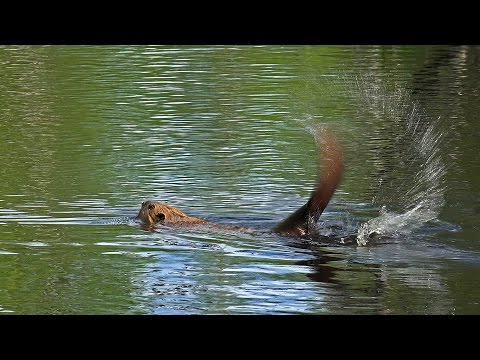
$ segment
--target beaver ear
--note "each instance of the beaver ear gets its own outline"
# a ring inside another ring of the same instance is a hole
[[[165,219],[165,214],[161,213],[160,213],[156,215],[157,221],[164,221]]]

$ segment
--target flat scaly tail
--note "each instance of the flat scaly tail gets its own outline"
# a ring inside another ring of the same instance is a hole
[[[273,230],[274,231],[283,235],[296,236],[303,236],[312,234],[314,227],[322,213],[328,204],[342,178],[344,168],[343,159],[341,148],[333,134],[324,129],[317,130],[316,139],[321,144],[322,150],[320,154],[319,175],[316,186],[310,198],[307,203],[277,225]]]

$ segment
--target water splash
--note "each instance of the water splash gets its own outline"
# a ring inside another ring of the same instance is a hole
[[[393,90],[389,90],[384,82],[377,78],[364,77],[356,80],[356,87],[361,96],[361,100],[367,105],[364,109],[375,117],[383,120],[385,125],[389,128],[388,136],[393,137],[389,153],[389,164],[377,173],[376,189],[372,204],[381,207],[379,216],[364,223],[359,227],[357,238],[358,245],[365,246],[369,241],[378,236],[393,236],[410,233],[422,226],[427,222],[437,218],[444,204],[446,167],[441,156],[440,145],[446,133],[440,129],[440,118],[432,119],[420,105],[418,101],[412,100],[405,89],[394,86]]]

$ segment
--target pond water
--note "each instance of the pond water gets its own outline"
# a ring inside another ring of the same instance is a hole
[[[0,143],[2,158],[0,179],[0,312],[10,314],[480,314],[480,163],[477,150],[480,131],[480,47],[418,46],[8,46],[0,48]],[[283,237],[266,231],[306,202],[316,181],[318,151],[311,129],[328,128],[342,145],[345,162],[344,178],[317,225],[319,234],[309,239]],[[252,233],[208,228],[161,228],[149,232],[134,220],[142,201],[153,198],[173,205],[187,213],[218,223],[248,226],[262,231]]]

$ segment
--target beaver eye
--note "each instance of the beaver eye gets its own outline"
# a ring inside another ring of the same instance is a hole
[[[155,208],[155,205],[153,204],[151,204],[147,207],[151,210]]]

